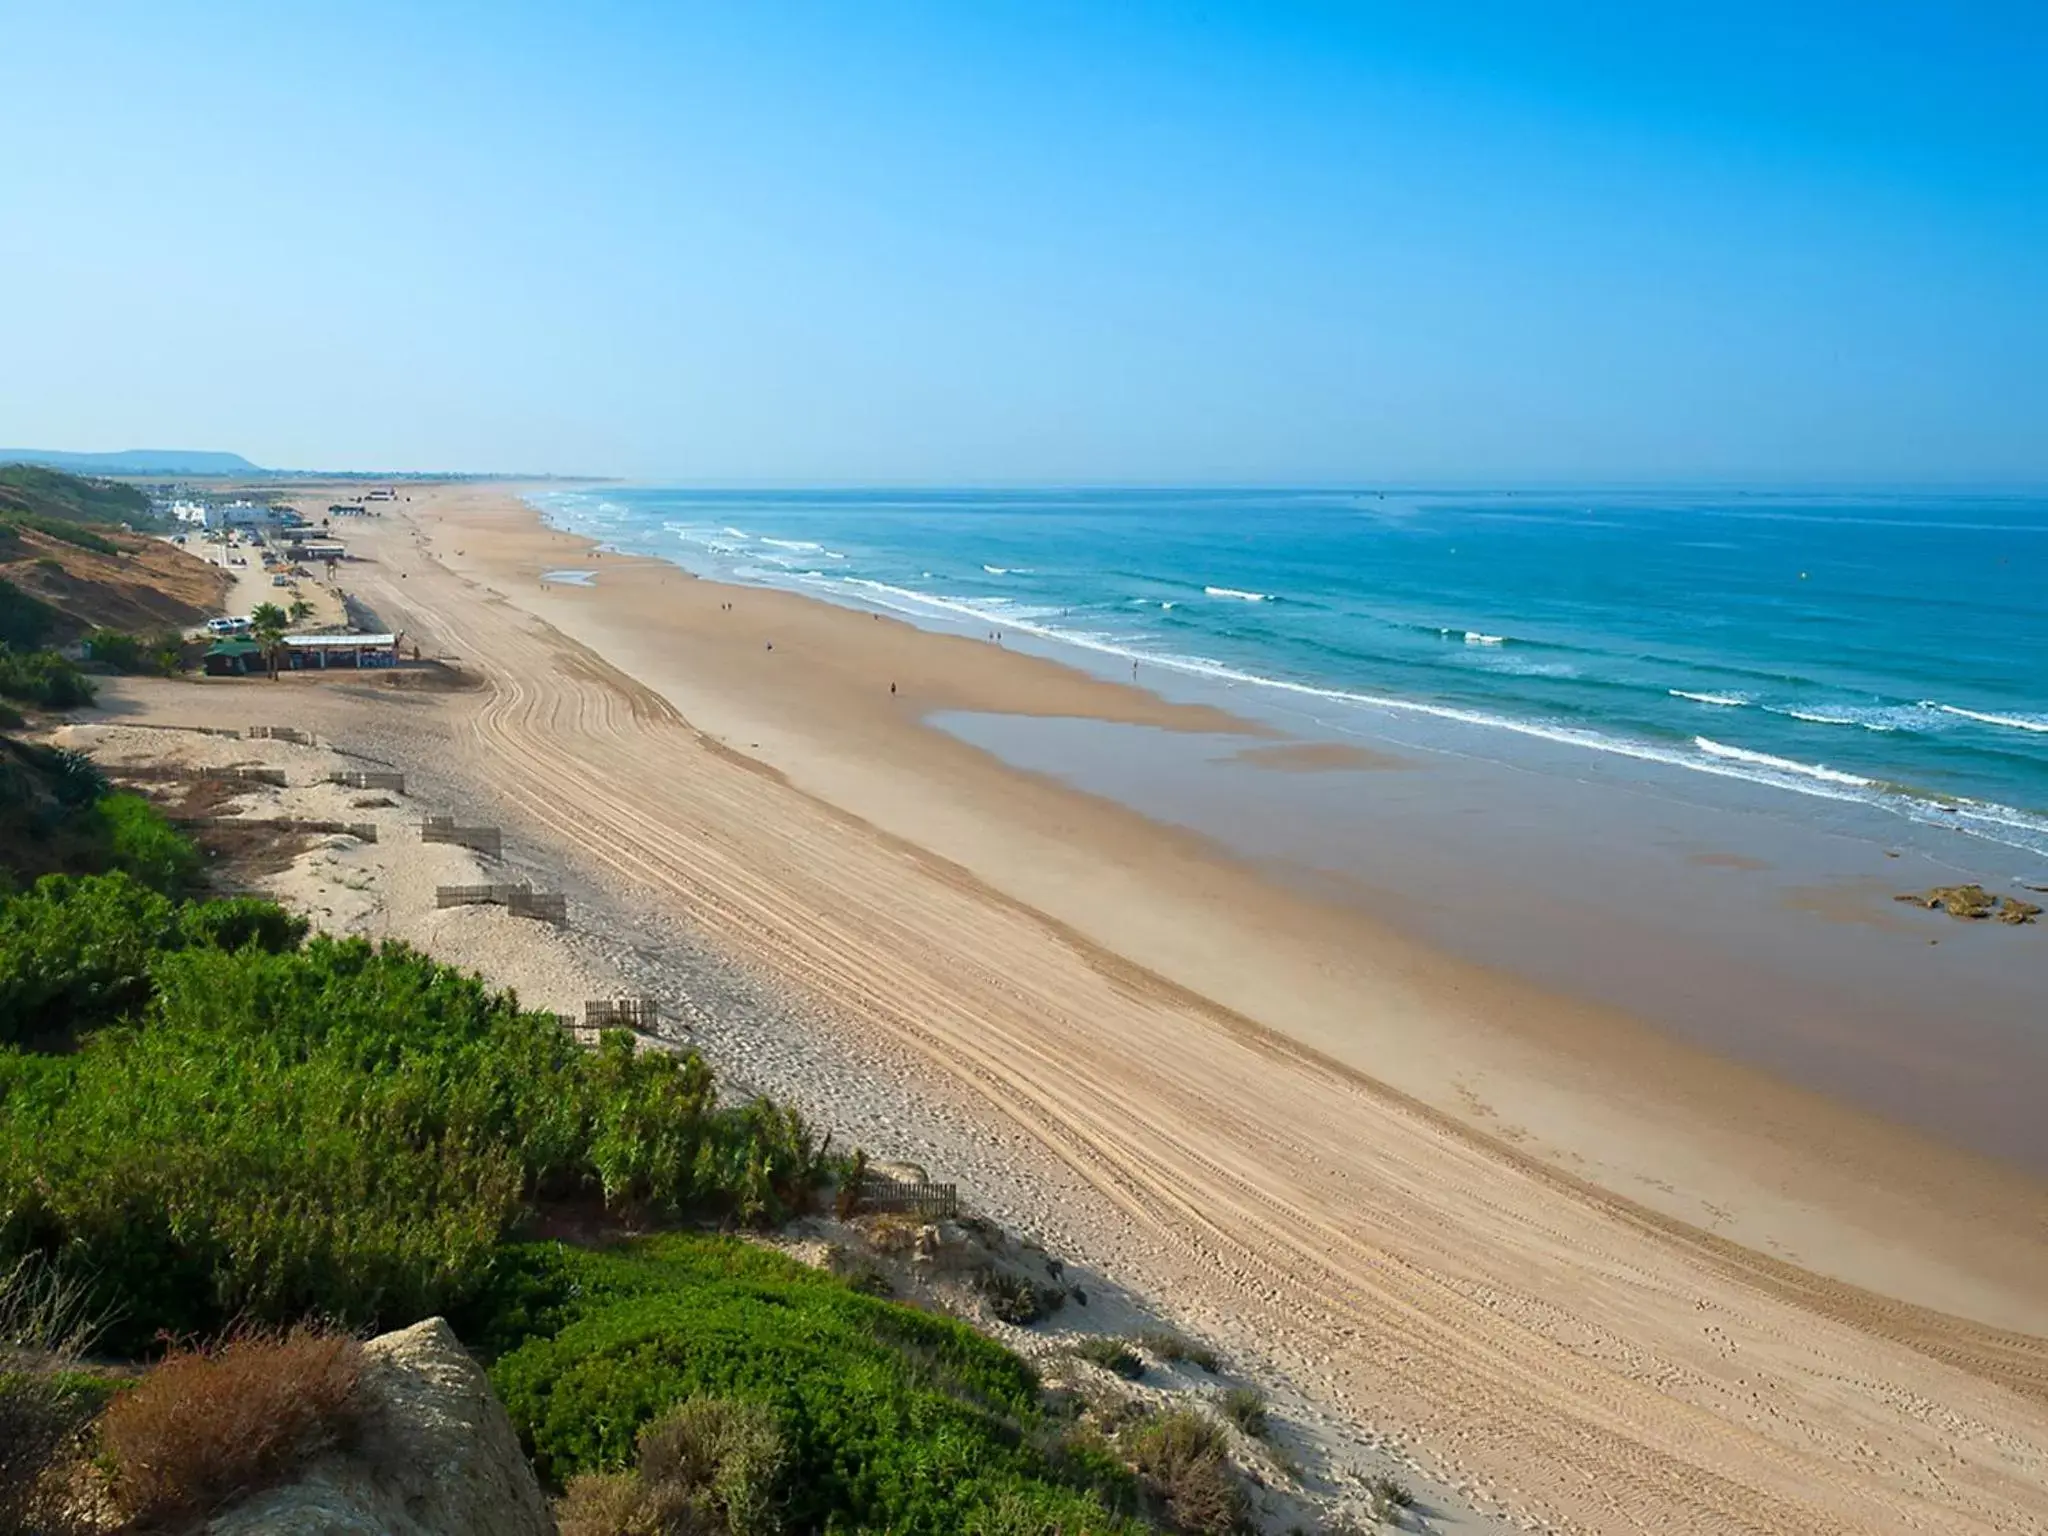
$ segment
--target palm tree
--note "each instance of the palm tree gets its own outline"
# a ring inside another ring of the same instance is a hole
[[[284,636],[290,621],[285,611],[273,603],[267,602],[255,606],[250,615],[251,636],[263,650],[271,679],[276,680],[279,660],[284,651]]]
[[[314,609],[310,602],[302,598],[297,598],[291,604],[289,610],[290,621],[294,624],[301,623],[313,615]]]

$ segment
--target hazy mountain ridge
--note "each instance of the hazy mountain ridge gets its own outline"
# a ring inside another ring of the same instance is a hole
[[[212,451],[167,449],[133,449],[107,453],[88,453],[26,449],[0,449],[0,463],[25,463],[83,473],[130,475],[159,474],[182,475],[240,475],[262,473],[262,468],[237,453]]]

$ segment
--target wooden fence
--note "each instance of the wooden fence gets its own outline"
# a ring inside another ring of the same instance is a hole
[[[382,790],[403,794],[405,790],[405,775],[399,772],[361,771],[343,771],[329,774],[327,779],[329,783],[360,790]]]
[[[621,996],[608,999],[587,1000],[584,1006],[583,1027],[590,1029],[625,1028],[652,1033],[659,1021],[659,1007],[656,998],[641,996]]]
[[[873,1174],[863,1175],[858,1192],[857,1209],[863,1212],[886,1213],[890,1212],[913,1213],[930,1220],[953,1219],[958,1217],[957,1189],[954,1184],[904,1181]]]
[[[233,782],[260,783],[276,787],[288,787],[287,774],[281,769],[254,767],[238,767],[225,770],[222,776]]]
[[[505,904],[508,910],[514,914],[561,925],[567,922],[566,896],[558,893],[543,893],[527,891],[513,895]]]
[[[522,884],[484,884],[436,887],[436,905],[440,908],[468,905],[495,904],[504,906],[513,914],[561,924],[567,921],[566,897],[560,894],[536,892]]]
[[[440,843],[460,845],[493,857],[500,857],[502,852],[502,833],[498,827],[461,827],[454,824],[452,818],[441,816],[426,816],[421,823],[421,839],[423,843]]]
[[[274,739],[304,745],[314,745],[314,739],[310,733],[293,728],[278,726],[250,726],[245,733],[247,739]]]
[[[237,729],[143,721],[135,723],[143,728],[155,730],[178,731],[237,739],[241,739],[244,733]]]
[[[258,818],[218,816],[214,817],[173,817],[173,824],[180,826],[209,826],[229,828],[257,828],[292,832],[326,834],[346,834],[365,842],[378,842],[378,826],[373,823],[347,823],[335,821],[294,818]]]

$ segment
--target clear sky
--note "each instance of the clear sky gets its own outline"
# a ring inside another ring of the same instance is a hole
[[[0,0],[0,445],[96,450],[141,446],[233,449],[272,466],[592,472],[705,483],[1657,480],[2048,481],[2048,3],[1648,3],[1051,3],[738,0],[731,4],[69,4]]]

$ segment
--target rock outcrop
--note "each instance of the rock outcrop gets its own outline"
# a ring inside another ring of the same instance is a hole
[[[1954,918],[1965,920],[1982,920],[1992,918],[2008,924],[2025,924],[2033,922],[2042,912],[2041,906],[2016,897],[1993,895],[1978,884],[1936,887],[1921,893],[1901,893],[1894,900],[1945,911]]]
[[[436,1318],[366,1342],[360,1385],[365,1426],[357,1446],[320,1456],[295,1481],[250,1497],[211,1519],[207,1536],[530,1536],[553,1536],[554,1523],[503,1407],[492,1393],[487,1378],[444,1321]]]

